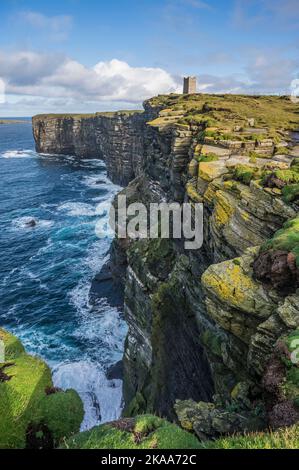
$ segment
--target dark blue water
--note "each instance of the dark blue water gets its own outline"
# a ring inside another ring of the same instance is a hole
[[[106,213],[96,212],[98,205],[110,201],[119,188],[109,181],[103,161],[92,159],[80,160],[73,157],[39,155],[35,153],[30,120],[26,123],[0,125],[0,236],[1,252],[0,305],[0,325],[18,335],[28,350],[43,357],[52,368],[55,385],[65,388],[72,387],[79,392],[84,402],[86,412],[83,428],[89,427],[99,422],[115,418],[119,415],[121,406],[121,380],[108,381],[105,376],[105,368],[121,358],[126,327],[117,309],[109,305],[106,299],[100,299],[94,308],[89,304],[88,294],[92,278],[106,261],[111,239],[108,232],[106,236],[100,239],[96,236],[95,227],[99,217],[107,217]],[[36,226],[28,228],[27,221],[33,218],[37,221]]]

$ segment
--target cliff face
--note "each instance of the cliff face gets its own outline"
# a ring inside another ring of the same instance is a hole
[[[155,116],[156,110],[152,109],[143,113],[134,112],[98,113],[91,115],[38,115],[33,118],[33,133],[37,151],[41,153],[72,155],[84,158],[97,157],[103,159],[106,163],[108,174],[115,184],[125,185],[139,174],[142,159],[144,127],[147,120]]]
[[[175,240],[131,240],[115,239],[112,249],[113,270],[115,275],[127,272],[125,283],[125,313],[129,328],[124,355],[124,382],[125,414],[132,415],[142,412],[153,412],[180,420],[182,426],[193,431],[202,439],[225,433],[262,428],[269,422],[273,426],[292,423],[298,419],[297,405],[299,393],[296,367],[290,363],[291,341],[299,327],[298,311],[298,222],[293,222],[280,232],[283,223],[296,218],[298,211],[299,185],[298,156],[298,147],[292,145],[287,130],[299,124],[295,106],[287,98],[197,95],[180,96],[156,97],[146,103],[146,117],[155,118],[146,124],[141,115],[131,118],[142,122],[139,128],[135,123],[136,171],[126,173],[126,180],[138,175],[123,191],[129,202],[143,202],[146,206],[153,202],[169,201],[202,202],[204,206],[204,244],[200,250],[184,250],[182,243]],[[114,127],[114,133],[107,135],[106,155],[111,154],[118,130]],[[279,374],[272,378],[275,367],[279,369]]]
[[[205,123],[183,122],[186,114],[172,104],[147,126],[144,144],[144,165],[142,176],[132,182],[124,192],[130,201],[137,200],[147,205],[151,202],[168,201],[202,202],[204,206],[204,245],[200,250],[186,251],[175,241],[114,241],[118,253],[125,247],[128,266],[125,290],[125,312],[129,327],[124,358],[125,377],[124,381],[125,413],[132,414],[142,411],[154,411],[173,418],[175,410],[183,426],[196,432],[201,438],[215,436],[227,432],[260,429],[270,420],[271,426],[293,422],[298,418],[292,401],[298,390],[296,385],[292,396],[281,392],[279,399],[269,398],[272,392],[265,386],[269,364],[276,353],[276,343],[299,326],[294,304],[299,298],[281,296],[282,292],[259,281],[254,265],[261,256],[260,249],[286,221],[295,217],[298,210],[297,202],[287,203],[283,193],[289,183],[294,184],[297,178],[289,168],[297,148],[287,146],[288,133],[282,130],[278,137],[270,128],[248,128],[243,132],[236,129],[228,139],[226,135],[217,135],[217,126],[206,128],[206,113],[197,105]],[[280,182],[287,179],[279,188],[266,182],[272,174],[278,175]],[[285,369],[280,378],[280,388],[287,380],[288,373]],[[287,312],[291,319],[282,319],[280,311]],[[286,406],[288,418],[281,418]],[[249,98],[247,117],[252,111]],[[278,269],[277,276],[282,279],[283,275]]]

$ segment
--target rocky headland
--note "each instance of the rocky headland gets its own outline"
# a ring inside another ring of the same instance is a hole
[[[110,269],[116,281],[124,285],[124,312],[129,327],[123,361],[125,416],[130,417],[146,413],[152,413],[175,421],[202,440],[213,439],[227,434],[260,431],[269,426],[273,429],[292,425],[299,420],[299,386],[298,363],[294,362],[299,336],[299,225],[298,220],[299,188],[298,106],[287,97],[196,94],[159,96],[145,102],[145,113],[118,113],[87,116],[36,116],[32,121],[37,150],[44,153],[71,154],[104,158],[112,181],[128,186],[122,190],[129,202],[202,202],[204,206],[204,243],[200,250],[185,250],[182,243],[171,239],[133,240],[115,239],[111,251]]]

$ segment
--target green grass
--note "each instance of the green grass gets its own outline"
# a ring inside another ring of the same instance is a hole
[[[247,165],[245,165],[239,164],[235,166],[233,173],[233,179],[234,179],[243,183],[244,184],[249,185],[252,179],[257,178],[258,178],[260,174],[258,169],[254,167],[251,167]]]
[[[219,157],[215,154],[213,153],[209,153],[205,155],[203,154],[200,155],[196,158],[198,162],[208,162],[219,161]]]
[[[192,95],[161,95],[148,100],[152,106],[161,107],[162,109],[176,107],[185,112],[184,116],[179,118],[185,121],[194,120],[198,122],[202,120],[211,120],[212,126],[216,126],[219,129],[228,129],[228,134],[233,130],[235,126],[248,127],[248,118],[254,118],[256,127],[268,129],[268,132],[261,135],[255,133],[253,128],[251,136],[247,137],[241,132],[233,133],[234,138],[238,135],[241,140],[252,139],[256,138],[258,140],[271,136],[278,143],[281,137],[278,131],[285,130],[297,130],[299,126],[298,106],[292,102],[288,97],[268,96],[256,96],[236,95],[228,94],[224,95],[208,94],[196,94]]]
[[[153,415],[141,415],[132,419],[131,428],[125,430],[120,423],[129,421],[121,420],[114,424],[110,423],[98,426],[88,431],[83,432],[64,440],[63,448],[70,449],[149,449],[153,448],[160,449],[277,449],[298,449],[299,445],[299,426],[297,425],[287,428],[278,430],[274,432],[269,431],[235,435],[220,438],[216,440],[200,442],[194,435],[183,430],[177,426]]]
[[[299,217],[296,218],[286,222],[281,229],[276,232],[272,238],[265,243],[262,247],[263,251],[271,249],[277,250],[281,250],[294,253],[296,257],[296,263],[299,268]]]
[[[296,425],[288,428],[278,430],[274,432],[265,432],[253,433],[242,435],[237,435],[229,437],[224,437],[214,441],[210,441],[200,444],[202,449],[299,449],[299,426]]]
[[[195,449],[200,447],[200,443],[195,436],[185,431],[179,427],[160,418],[152,415],[141,415],[133,418],[132,430],[126,430],[116,427],[110,423],[98,426],[88,431],[80,433],[64,441],[63,447],[70,449],[148,449],[152,448],[163,449]]]
[[[288,155],[289,153],[289,149],[287,147],[283,147],[279,146],[275,148],[275,155]]]
[[[282,198],[286,203],[290,203],[294,201],[299,199],[299,184],[294,184],[292,185],[286,185],[282,190]]]
[[[137,113],[141,113],[144,111],[140,110],[121,110],[117,111],[107,112],[85,113],[61,113],[39,114],[34,116],[32,120],[47,119],[55,119],[59,118],[70,119],[88,119],[98,117],[96,116],[113,117],[118,115],[122,115],[129,116]]]
[[[50,368],[42,360],[26,353],[20,341],[14,336],[0,328],[0,339],[5,342],[5,362],[1,366],[6,365],[4,371],[11,379],[4,381],[0,381],[0,448],[23,448],[26,444],[26,430],[31,423],[44,423],[52,433],[54,440],[58,440],[63,437],[79,431],[80,424],[83,418],[83,404],[75,391],[60,392],[50,395],[45,394],[47,389],[53,386]]]

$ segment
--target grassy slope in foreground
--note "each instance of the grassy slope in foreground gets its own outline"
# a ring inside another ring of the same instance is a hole
[[[299,449],[299,425],[296,425],[289,428],[282,429],[274,432],[269,432],[253,433],[242,436],[243,435],[238,436],[224,437],[215,441],[209,441],[200,445],[202,449]]]
[[[38,447],[44,446],[45,430],[48,436],[47,441],[55,445],[64,437],[79,431],[83,416],[83,405],[78,395],[74,390],[60,391],[54,389],[49,367],[40,359],[26,353],[20,341],[14,336],[0,328],[0,340],[4,342],[5,352],[5,362],[0,364],[0,448],[24,448],[28,442],[28,432],[34,428],[34,436],[30,431],[32,439]]]
[[[125,418],[115,422],[102,425],[85,432],[76,435],[64,441],[63,447],[69,449],[149,449],[153,448],[160,449],[267,449],[295,449],[299,447],[299,426],[294,426],[290,428],[279,430],[275,432],[269,432],[253,433],[244,435],[225,437],[214,441],[200,442],[191,434],[183,430],[177,426],[157,417],[150,415],[141,415],[134,418]]]

